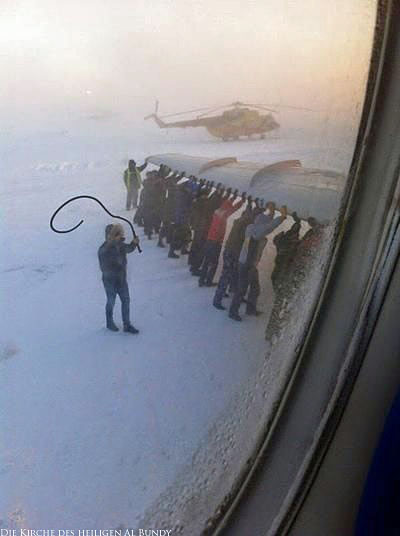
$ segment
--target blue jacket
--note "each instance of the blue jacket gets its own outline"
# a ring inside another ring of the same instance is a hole
[[[248,225],[245,232],[245,237],[241,252],[240,253],[239,262],[251,266],[256,266],[260,260],[267,241],[267,236],[271,233],[283,222],[285,218],[281,216],[273,218],[271,215],[267,215],[262,213],[257,216],[253,224]]]

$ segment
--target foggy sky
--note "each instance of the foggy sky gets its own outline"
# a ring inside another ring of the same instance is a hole
[[[153,111],[155,98],[160,99],[161,112],[174,112],[193,107],[214,106],[237,100],[259,103],[280,103],[298,106],[328,107],[333,114],[336,109],[352,109],[361,103],[371,46],[375,14],[375,2],[370,0],[206,0],[60,0],[1,0],[0,8],[0,119],[7,121],[33,118],[38,114],[49,116],[80,113],[85,111],[124,112],[140,117]]]

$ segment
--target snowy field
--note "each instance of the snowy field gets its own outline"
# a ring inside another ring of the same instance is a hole
[[[147,123],[145,132],[126,129],[115,136],[101,123],[77,129],[19,133],[12,131],[0,133],[1,160],[4,164],[0,189],[2,217],[0,375],[0,428],[2,432],[0,459],[0,527],[61,528],[96,528],[135,527],[148,508],[190,467],[194,454],[222,415],[229,414],[231,402],[249,378],[255,376],[266,356],[264,332],[273,297],[268,277],[273,264],[274,247],[267,245],[262,274],[263,291],[259,305],[266,313],[258,318],[244,317],[242,324],[235,323],[211,305],[213,289],[198,288],[197,279],[189,275],[186,256],[177,260],[167,259],[167,251],[156,247],[155,240],[142,239],[143,254],[135,252],[128,257],[128,278],[131,295],[131,319],[140,332],[139,336],[108,332],[104,326],[104,295],[96,253],[103,240],[104,228],[111,219],[94,203],[86,199],[70,205],[56,218],[57,227],[71,227],[82,218],[86,221],[77,231],[66,235],[54,234],[49,227],[50,214],[67,198],[80,194],[97,195],[111,211],[126,217],[122,172],[129,156],[139,163],[151,153],[176,152],[214,157],[230,156],[269,163],[288,158],[298,158],[305,164],[345,171],[349,154],[339,151],[333,143],[322,151],[317,136],[307,142],[300,136],[266,140],[225,143],[210,138],[199,130],[162,132]],[[115,321],[121,327],[119,302],[117,298]]]

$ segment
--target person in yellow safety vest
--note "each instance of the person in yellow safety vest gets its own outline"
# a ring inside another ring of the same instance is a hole
[[[137,208],[138,198],[138,193],[141,186],[141,177],[140,173],[147,167],[147,161],[141,166],[136,166],[136,162],[133,160],[129,160],[128,164],[128,168],[124,171],[124,175],[123,177],[125,185],[127,189],[126,210],[130,210],[132,208]]]

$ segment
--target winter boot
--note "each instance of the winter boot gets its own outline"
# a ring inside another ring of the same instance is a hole
[[[246,314],[250,316],[259,316],[264,313],[263,312],[263,311],[258,310],[251,307],[247,306],[246,310]]]
[[[172,248],[170,248],[168,256],[170,258],[179,258],[179,255],[176,254]]]
[[[107,318],[106,326],[107,328],[108,329],[115,332],[119,331],[119,329],[114,322],[112,318]]]
[[[163,240],[160,236],[157,243],[157,246],[161,248],[165,248],[165,243],[164,245]]]
[[[130,333],[133,334],[138,334],[139,332],[140,331],[133,326],[134,325],[129,324],[124,326],[124,332]]]
[[[215,301],[213,301],[213,305],[216,309],[221,310],[226,310],[226,309],[222,304]]]
[[[230,318],[236,321],[242,321],[242,319],[238,313],[230,313],[229,315],[229,319]]]

